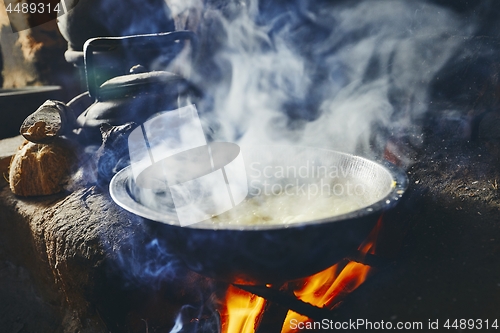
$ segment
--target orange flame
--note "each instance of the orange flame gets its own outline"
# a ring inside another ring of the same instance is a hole
[[[294,292],[295,296],[299,299],[318,307],[323,307],[332,308],[344,297],[360,286],[367,278],[372,268],[363,264],[352,261],[343,266],[339,263],[323,271],[304,279],[301,289]],[[382,224],[382,217],[380,217],[375,227],[371,232],[366,240],[362,243],[358,249],[362,254],[374,254],[377,240]],[[308,318],[293,311],[289,311],[286,318],[282,329],[282,333],[294,333],[298,330],[292,330],[288,324],[294,319],[298,322],[307,322]]]
[[[339,264],[331,267],[323,271],[305,279],[302,289],[295,291],[294,293],[298,299],[318,307],[325,307],[330,308],[346,295],[354,290],[362,284],[366,279],[371,269],[369,266],[354,262],[349,262],[338,274]],[[290,328],[288,324],[294,319],[298,322],[307,322],[308,318],[293,311],[289,311],[286,318],[282,329],[282,333],[289,333],[300,332]]]
[[[293,292],[298,299],[318,307],[325,307],[331,309],[337,305],[345,296],[360,286],[367,278],[372,268],[366,265],[352,261],[344,261],[307,278],[297,281],[298,288]],[[231,286],[227,290],[225,301],[225,310],[222,317],[222,333],[232,333],[236,332],[247,333],[254,333],[266,304],[265,299]],[[371,232],[366,241],[357,249],[363,254],[374,254],[377,238],[382,227],[382,216],[376,226]],[[300,331],[291,329],[289,324],[294,318],[299,322],[305,322],[310,319],[293,311],[288,311],[281,333],[296,333]]]
[[[230,286],[226,292],[225,303],[225,310],[222,317],[222,333],[232,333],[236,332],[241,333],[253,333],[258,324],[260,317],[265,305],[265,300],[262,298],[232,286]]]

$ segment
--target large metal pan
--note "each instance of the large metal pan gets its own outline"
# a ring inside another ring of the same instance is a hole
[[[354,252],[365,239],[376,223],[382,212],[394,206],[402,196],[407,186],[406,174],[391,165],[384,165],[359,157],[334,151],[312,148],[285,146],[242,146],[241,152],[245,165],[250,194],[266,181],[270,184],[303,184],[307,188],[308,184],[322,184],[328,182],[338,190],[343,186],[357,186],[355,193],[362,204],[362,208],[345,214],[307,221],[285,225],[269,225],[265,224],[216,226],[206,221],[183,227],[179,224],[175,209],[163,204],[165,194],[138,188],[134,183],[131,169],[127,168],[115,175],[110,184],[110,194],[114,201],[123,208],[146,219],[144,223],[150,223],[169,251],[179,257],[190,269],[204,275],[241,284],[257,284],[278,283],[310,275],[328,267]],[[149,197],[157,200],[145,202],[142,198]],[[304,197],[305,205],[308,198]]]

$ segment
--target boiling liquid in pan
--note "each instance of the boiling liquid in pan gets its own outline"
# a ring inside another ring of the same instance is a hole
[[[320,195],[288,195],[284,192],[277,195],[263,195],[254,197],[247,199],[231,210],[210,219],[209,222],[219,226],[230,225],[252,225],[265,224],[269,225],[290,224],[322,219],[351,212],[366,206],[366,202],[362,197],[352,196]]]

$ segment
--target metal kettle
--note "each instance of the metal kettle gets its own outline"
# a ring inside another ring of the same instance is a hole
[[[88,91],[77,96],[67,103],[48,101],[27,119],[21,128],[21,132],[29,141],[42,142],[47,138],[31,138],[23,133],[23,127],[28,128],[41,119],[46,119],[50,114],[57,124],[50,126],[55,135],[68,134],[78,136],[80,142],[87,144],[99,144],[101,140],[100,126],[104,124],[116,126],[131,122],[139,125],[158,112],[173,110],[186,105],[194,103],[200,92],[192,83],[182,76],[162,70],[154,70],[155,66],[161,68],[177,56],[183,50],[190,47],[192,61],[197,53],[198,42],[195,34],[189,30],[164,33],[119,37],[102,37],[89,39],[84,46],[85,73]],[[131,48],[134,52],[128,52]]]

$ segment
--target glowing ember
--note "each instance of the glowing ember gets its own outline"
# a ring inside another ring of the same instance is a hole
[[[249,293],[232,286],[230,286],[226,292],[225,305],[225,314],[223,311],[222,322],[222,333],[232,333],[236,332],[243,333],[252,333],[254,332],[264,308],[265,304],[265,300],[262,298]]]

